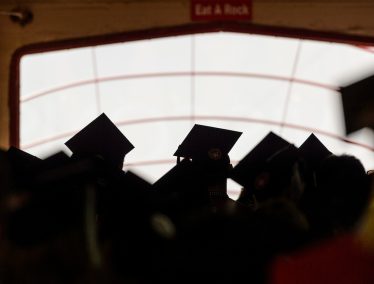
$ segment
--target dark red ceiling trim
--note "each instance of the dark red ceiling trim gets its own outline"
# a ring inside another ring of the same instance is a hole
[[[19,93],[20,89],[20,63],[19,65],[20,60],[20,56],[15,54],[12,58],[10,68],[9,76],[8,80],[9,96],[8,100],[9,106],[9,142],[10,146],[14,146],[19,147],[20,125],[19,121],[20,119],[20,97]]]
[[[64,49],[92,46],[145,39],[200,33],[217,32],[221,31],[281,36],[286,37],[338,42],[361,46],[374,44],[374,37],[363,36],[307,30],[308,29],[278,27],[259,25],[246,22],[218,21],[220,22],[202,22],[183,25],[132,31],[120,33],[69,39],[51,42],[44,42],[31,44],[21,47],[15,51],[12,57],[10,69],[9,83],[10,131],[10,145],[19,146],[19,79],[20,81],[19,66],[20,60],[23,55]]]

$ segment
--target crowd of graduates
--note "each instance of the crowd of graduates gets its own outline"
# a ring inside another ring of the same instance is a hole
[[[370,206],[372,179],[358,159],[348,155],[334,155],[312,133],[299,148],[270,131],[234,168],[228,154],[240,136],[241,132],[195,124],[175,153],[176,165],[152,185],[133,172],[122,170],[125,155],[135,147],[103,113],[64,144],[73,152],[71,157],[61,152],[42,160],[14,147],[0,153],[0,283],[196,283],[201,281],[216,283],[374,283],[374,214]],[[227,194],[227,182],[229,178],[243,186],[239,198],[233,201]]]

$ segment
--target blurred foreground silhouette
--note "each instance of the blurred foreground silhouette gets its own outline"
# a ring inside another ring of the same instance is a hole
[[[372,259],[374,255],[374,240],[373,209],[368,210],[372,181],[359,160],[348,155],[336,156],[312,134],[299,148],[271,132],[262,140],[234,167],[230,163],[229,152],[240,137],[240,132],[200,125],[195,125],[176,151],[176,165],[153,185],[131,172],[123,172],[122,165],[125,157],[134,147],[104,113],[66,143],[74,154],[70,157],[63,153],[58,153],[42,160],[14,147],[0,153],[1,218],[0,267],[0,283],[168,283],[189,283],[204,279],[217,283],[236,283],[245,279],[250,283],[321,283],[322,276],[333,279],[339,269],[343,269],[341,282],[332,279],[329,283],[360,283],[347,281],[360,278],[344,278],[344,269],[358,259],[362,271],[354,270],[366,279],[373,279]],[[243,186],[237,202],[227,196],[227,181],[229,177]],[[327,257],[335,266],[320,261],[327,253]],[[368,258],[361,258],[362,247]]]

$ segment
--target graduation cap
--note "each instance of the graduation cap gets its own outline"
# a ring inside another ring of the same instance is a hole
[[[159,194],[157,202],[162,206],[173,206],[175,205],[167,203],[175,203],[190,200],[186,203],[195,203],[206,202],[208,199],[208,192],[206,189],[206,183],[202,169],[194,163],[187,159],[184,159],[172,168],[164,175],[152,185],[153,189]]]
[[[299,157],[298,148],[293,145],[294,144],[289,144],[289,145],[276,152],[267,159],[265,168],[270,170],[273,171],[277,171],[282,172],[293,165],[298,159]]]
[[[291,144],[282,138],[272,132],[269,132],[245,157],[241,160],[231,172],[230,178],[237,182],[245,187],[252,188],[254,180],[257,174],[263,169],[267,162],[271,158],[280,151],[290,146]]]
[[[32,168],[40,165],[42,160],[41,159],[26,152],[17,148],[12,146],[8,149],[7,154],[9,162],[10,161],[13,170],[16,174],[20,173],[23,173]]]
[[[122,167],[123,161],[126,154],[131,151],[134,147],[130,142],[108,117],[103,113],[64,144],[72,151],[74,155],[82,156],[87,155],[99,155],[114,165]]]
[[[341,88],[340,90],[342,97],[343,106],[345,121],[346,129],[346,133],[348,134],[364,127],[369,127],[374,129],[374,75],[366,78],[347,86]]]
[[[12,185],[12,190],[14,189],[18,190],[22,188],[24,190],[29,183],[31,176],[36,173],[42,163],[42,160],[24,151],[12,146],[7,150],[6,155],[9,162]]]
[[[206,182],[204,178],[204,174],[198,166],[188,159],[184,159],[172,168],[163,176],[153,184],[153,189],[158,193],[155,197],[155,204],[160,212],[162,212],[175,219],[189,211],[193,208],[199,207],[209,201],[209,194],[206,186]]]
[[[151,189],[152,185],[147,181],[142,178],[136,174],[130,171],[129,171],[125,173],[126,185],[138,191],[144,192],[151,191]]]
[[[308,166],[312,169],[316,169],[319,165],[321,163],[328,157],[332,154],[316,136],[312,133],[303,143],[299,148],[299,152],[300,156],[304,159]]]
[[[80,185],[97,179],[101,172],[105,169],[103,160],[95,156],[93,157],[83,157],[75,159],[70,159],[67,154],[61,151],[61,152],[56,153],[43,160],[37,171],[37,172],[31,180],[36,186],[42,186],[54,184],[59,184]]]
[[[77,167],[79,175],[82,171],[81,166],[76,167],[78,160],[72,160],[64,153],[60,152],[40,162],[35,168],[35,171],[31,174],[26,174],[24,179],[27,179],[27,189],[31,194],[27,195],[27,200],[22,205],[11,209],[8,215],[7,228],[7,235],[8,239],[18,245],[25,246],[31,246],[39,244],[72,229],[76,229],[83,222],[84,202],[84,194],[83,187],[77,187],[77,181],[81,180],[73,176]]]
[[[189,159],[184,159],[172,168],[153,184],[154,189],[160,192],[166,192],[179,191],[185,188],[185,181],[192,181],[193,172],[193,168],[192,163]]]
[[[151,205],[153,194],[152,185],[142,178],[134,173],[129,171],[125,173],[117,173],[109,177],[108,184],[103,188],[98,188],[98,211],[110,226],[117,227],[119,223],[125,220],[138,220],[140,212],[147,212],[151,209]]]
[[[184,140],[179,146],[177,150],[174,154],[174,156],[188,158],[193,159],[204,159],[209,158],[212,160],[220,160],[228,154],[243,132],[239,132],[225,129],[195,124]]]
[[[8,158],[6,152],[0,149],[0,186],[2,193],[6,192],[9,190],[10,186],[10,167]]]

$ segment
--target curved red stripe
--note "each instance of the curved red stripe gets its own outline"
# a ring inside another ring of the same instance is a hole
[[[112,81],[125,80],[139,79],[150,78],[171,77],[194,76],[208,76],[231,77],[254,78],[272,80],[292,82],[326,89],[333,91],[337,91],[339,89],[338,87],[307,80],[274,75],[254,73],[232,72],[206,71],[200,71],[192,72],[174,72],[154,73],[150,73],[127,75],[121,75],[108,77],[104,77],[90,80],[85,80],[68,84],[50,89],[45,91],[33,94],[24,98],[20,98],[21,102],[25,102],[47,95],[61,91],[81,86],[103,82],[108,82]]]
[[[361,147],[369,150],[374,152],[374,147],[361,143],[354,141],[342,136],[322,130],[305,126],[288,123],[284,123],[276,121],[261,119],[246,117],[212,116],[198,116],[180,116],[158,117],[138,119],[131,120],[117,121],[115,124],[119,126],[152,123],[159,122],[175,121],[196,120],[205,120],[228,121],[232,121],[248,123],[255,123],[269,125],[280,126],[307,132],[311,132],[326,136],[338,140]],[[21,148],[24,149],[32,148],[41,144],[52,142],[56,140],[61,139],[66,137],[70,137],[79,131],[71,131],[50,137],[45,138],[37,141],[22,145]]]

